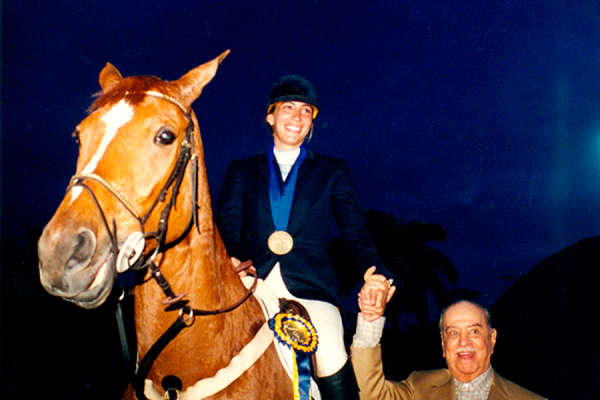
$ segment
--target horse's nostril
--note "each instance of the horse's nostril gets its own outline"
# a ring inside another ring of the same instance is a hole
[[[73,251],[66,264],[67,269],[71,269],[87,265],[91,258],[94,252],[96,241],[94,234],[89,229],[82,229],[74,238]]]

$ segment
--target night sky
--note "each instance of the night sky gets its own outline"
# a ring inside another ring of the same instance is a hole
[[[309,149],[347,159],[364,208],[391,212],[406,221],[417,220],[444,225],[449,241],[437,247],[452,259],[460,275],[458,287],[482,291],[484,304],[492,304],[507,286],[501,275],[523,276],[543,258],[585,237],[598,236],[600,191],[600,45],[600,7],[596,0],[402,1],[189,1],[3,0],[2,5],[2,238],[19,241],[27,228],[41,227],[51,218],[75,169],[78,148],[70,134],[85,115],[93,94],[99,90],[98,73],[110,61],[125,75],[155,75],[171,81],[228,49],[232,51],[194,106],[200,123],[214,205],[230,161],[265,151],[272,142],[263,118],[269,88],[279,76],[298,73],[309,78],[318,89],[322,106]]]

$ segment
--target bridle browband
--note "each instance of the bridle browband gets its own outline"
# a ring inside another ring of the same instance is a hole
[[[192,182],[193,188],[191,221],[189,225],[193,222],[199,231],[197,216],[197,157],[194,151],[193,135],[194,125],[191,115],[191,111],[175,98],[156,91],[145,91],[146,95],[166,100],[176,105],[184,114],[188,122],[185,136],[180,148],[176,165],[167,181],[161,190],[159,195],[145,214],[142,217],[120,192],[120,191],[104,179],[96,174],[77,174],[72,177],[67,191],[75,186],[88,187],[82,182],[88,178],[99,183],[113,195],[139,223],[141,231],[144,232],[145,224],[159,202],[164,202],[171,186],[175,183],[170,201],[163,210],[157,231],[155,233],[157,242],[160,246],[165,244],[161,241],[166,233],[168,218],[171,209],[175,204],[183,178],[185,170],[190,160],[192,160]],[[111,238],[117,235],[109,230],[108,232]]]
[[[190,109],[184,106],[178,99],[160,92],[149,90],[143,94],[165,100],[177,106],[184,114],[188,122],[184,139],[180,147],[176,164],[159,194],[145,214],[139,214],[132,205],[112,184],[97,174],[77,174],[73,176],[66,192],[77,186],[81,187],[88,192],[100,214],[111,243],[111,251],[116,259],[119,252],[118,246],[116,221],[112,220],[112,230],[100,204],[92,189],[84,181],[92,180],[98,183],[117,199],[132,216],[138,221],[143,237],[155,237],[156,246],[151,257],[147,258],[142,256],[131,269],[138,270],[148,268],[166,296],[162,304],[168,307],[164,311],[179,310],[179,315],[176,320],[154,344],[146,354],[139,364],[132,384],[139,400],[146,399],[144,392],[144,381],[150,370],[154,361],[167,344],[182,330],[192,324],[195,316],[215,315],[232,311],[250,297],[257,285],[256,273],[252,270],[248,270],[255,278],[253,283],[242,298],[230,305],[219,309],[211,310],[203,310],[190,307],[187,300],[183,300],[187,293],[175,295],[168,282],[154,261],[157,255],[164,252],[182,240],[194,225],[199,232],[197,196],[198,184],[198,159],[195,153],[193,130],[194,125]],[[165,243],[170,213],[176,202],[186,170],[191,159],[192,179],[192,206],[191,215],[187,226],[178,238],[169,243]],[[145,224],[159,203],[166,200],[169,190],[173,191],[171,197],[162,210],[156,232],[145,232]],[[250,263],[246,262],[239,266],[238,270],[248,267]],[[126,92],[126,96],[131,92]]]

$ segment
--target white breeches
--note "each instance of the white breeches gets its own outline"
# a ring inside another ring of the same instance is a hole
[[[324,377],[332,375],[340,370],[346,362],[348,357],[345,349],[343,335],[344,330],[340,313],[337,307],[327,302],[315,300],[297,298],[290,293],[284,283],[281,274],[279,262],[277,263],[264,281],[278,295],[276,296],[298,301],[306,308],[310,315],[313,324],[317,332],[318,338],[318,346],[316,354],[317,374],[318,377]]]

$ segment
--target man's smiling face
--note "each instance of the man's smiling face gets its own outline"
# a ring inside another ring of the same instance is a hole
[[[442,343],[443,353],[449,370],[454,377],[463,382],[468,382],[485,372],[490,367],[491,357],[496,341],[497,331],[489,327],[487,318],[483,310],[476,305],[468,302],[459,302],[447,309],[442,319]]]

